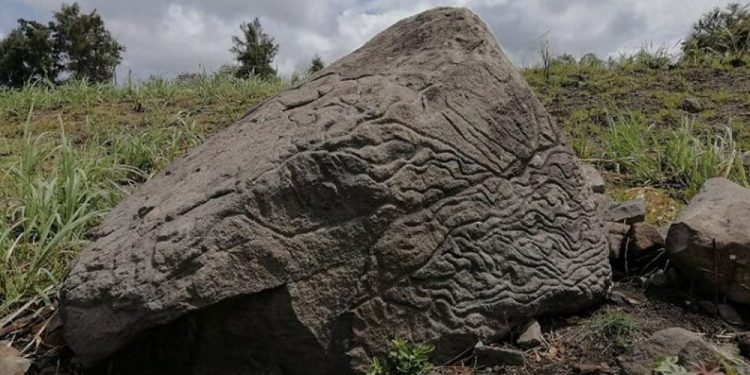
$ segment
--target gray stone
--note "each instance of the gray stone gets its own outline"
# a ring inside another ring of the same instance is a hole
[[[614,260],[622,259],[623,253],[622,255],[622,250],[623,250],[626,237],[623,235],[615,233],[607,233],[607,239],[609,251],[609,259]]]
[[[744,324],[743,320],[739,313],[731,306],[727,304],[718,304],[717,308],[719,316],[728,323],[734,325],[740,326]]]
[[[80,254],[63,286],[60,306],[66,340],[84,366],[99,364],[120,373],[142,373],[141,369],[167,365],[175,374],[266,373],[282,367],[286,375],[346,374],[367,368],[371,357],[385,354],[390,337],[401,336],[412,342],[435,344],[434,361],[447,361],[481,339],[501,337],[532,316],[567,313],[589,306],[604,297],[611,280],[604,233],[575,155],[564,143],[564,136],[499,47],[485,24],[467,9],[438,8],[398,22],[359,49],[310,77],[307,81],[259,105],[248,114],[160,172],[112,210],[100,226],[91,244]]]
[[[618,362],[626,375],[651,375],[653,369],[661,358],[668,356],[677,356],[682,366],[690,366],[696,362],[712,363],[719,358],[718,353],[712,344],[705,342],[700,334],[676,327],[662,330],[655,333],[647,340],[635,347],[631,353],[619,357]]]
[[[750,303],[750,267],[750,191],[724,178],[715,178],[707,181],[698,193],[671,226],[668,233],[666,247],[672,262],[684,275],[698,286],[707,291],[713,292],[717,290],[734,301],[745,304]]]
[[[617,222],[606,222],[605,227],[608,233],[613,234],[617,234],[623,236],[627,236],[630,231],[631,225]]]
[[[636,223],[631,226],[628,236],[629,239],[627,243],[629,253],[633,254],[637,257],[647,253],[664,247],[665,240],[660,233],[658,228],[648,223]]]
[[[646,211],[645,202],[643,198],[636,199],[614,204],[610,206],[605,215],[604,219],[607,221],[629,224],[631,224],[644,221]]]
[[[594,193],[594,201],[598,212],[600,217],[605,217],[607,212],[609,208],[613,203],[612,199],[609,195],[600,193]]]
[[[31,365],[31,361],[29,359],[23,358],[19,352],[9,345],[11,344],[5,341],[0,341],[0,374],[5,375],[25,375]]]
[[[680,108],[690,113],[698,113],[702,111],[703,110],[703,106],[701,102],[701,101],[696,98],[686,98],[681,104]]]
[[[698,308],[703,312],[710,315],[717,315],[718,313],[718,309],[716,304],[708,300],[699,300],[697,303]]]
[[[605,182],[603,178],[596,168],[592,165],[587,163],[581,163],[581,169],[582,175],[587,186],[589,186],[593,192],[598,193],[605,193]]]
[[[574,366],[574,373],[581,375],[601,375],[614,374],[614,372],[605,362],[597,363],[589,362],[585,362]]]
[[[533,320],[524,325],[521,331],[521,333],[516,342],[517,345],[524,348],[531,348],[539,346],[544,343],[544,339],[539,322],[535,320]]]
[[[488,346],[480,342],[474,347],[474,352],[477,367],[486,367],[510,365],[514,366],[523,365],[524,363],[524,353],[519,350],[511,348]]]
[[[645,285],[649,286],[658,287],[663,287],[668,285],[669,280],[667,276],[664,271],[660,269],[661,270],[657,270],[649,275]]]

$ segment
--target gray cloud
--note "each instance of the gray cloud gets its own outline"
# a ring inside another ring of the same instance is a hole
[[[565,0],[420,0],[407,2],[400,0],[253,0],[139,0],[121,1],[99,0],[77,0],[84,10],[96,8],[105,19],[111,31],[128,48],[119,74],[132,70],[136,77],[145,78],[152,74],[171,76],[184,71],[211,70],[231,61],[231,35],[236,34],[240,23],[258,16],[268,33],[274,36],[282,47],[274,63],[284,75],[305,67],[316,52],[327,61],[332,61],[356,48],[375,34],[399,19],[438,5],[467,6],[476,12],[488,23],[506,52],[517,65],[528,65],[538,62],[537,46],[542,38],[547,38],[555,53],[570,52],[578,56],[589,51],[604,57],[637,48],[645,42],[672,47],[689,32],[690,25],[705,11],[728,2],[711,0]],[[60,0],[1,0],[22,5],[40,14],[49,14],[60,7]],[[0,34],[8,32],[18,16],[4,13],[0,15]]]

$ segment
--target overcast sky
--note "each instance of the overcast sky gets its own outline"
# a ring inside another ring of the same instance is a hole
[[[568,52],[578,56],[589,51],[605,57],[638,48],[645,43],[672,48],[689,32],[691,24],[703,13],[717,6],[723,6],[730,1],[702,0],[387,0],[78,0],[84,11],[98,9],[110,31],[127,48],[119,74],[132,70],[134,77],[145,78],[154,75],[173,76],[181,72],[210,71],[231,60],[231,35],[239,33],[239,23],[259,17],[264,28],[282,46],[274,63],[282,75],[306,68],[314,54],[318,54],[327,62],[331,62],[356,48],[380,31],[402,18],[438,5],[456,5],[469,7],[487,22],[505,51],[518,66],[526,66],[537,62],[537,47],[541,39],[547,37],[554,53]],[[16,19],[23,18],[47,21],[63,2],[56,0],[0,0],[0,36],[6,35],[16,24]]]

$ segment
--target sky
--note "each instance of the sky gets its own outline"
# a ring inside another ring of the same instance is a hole
[[[118,76],[132,72],[133,77],[143,79],[153,76],[172,77],[183,72],[213,71],[223,64],[232,62],[231,36],[239,33],[239,25],[258,16],[267,33],[273,36],[281,48],[273,64],[281,74],[288,75],[297,70],[305,70],[316,53],[326,62],[332,62],[357,48],[377,33],[400,19],[436,6],[446,5],[467,7],[479,14],[490,27],[507,55],[518,66],[533,65],[539,61],[539,44],[547,39],[553,54],[566,52],[578,56],[591,51],[604,58],[637,49],[644,45],[674,49],[689,32],[692,24],[705,12],[731,2],[712,0],[386,0],[78,0],[83,11],[98,10],[109,30],[126,48],[122,63],[118,70]],[[46,22],[64,2],[57,0],[0,0],[0,38],[16,26],[18,17]]]

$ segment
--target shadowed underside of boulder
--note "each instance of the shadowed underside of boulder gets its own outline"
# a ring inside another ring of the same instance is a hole
[[[158,174],[114,209],[99,228],[96,240],[82,253],[64,285],[61,308],[67,341],[84,365],[93,365],[109,358],[109,368],[163,361],[187,367],[160,373],[209,373],[220,364],[226,373],[328,374],[363,368],[369,356],[382,352],[387,338],[398,335],[414,341],[437,343],[437,358],[451,356],[480,340],[503,336],[511,326],[533,316],[571,311],[587,306],[603,295],[610,281],[607,248],[590,193],[581,177],[578,162],[544,109],[497,46],[491,33],[478,17],[466,9],[440,8],[400,21],[351,54],[311,77],[308,81],[268,101]],[[164,345],[178,336],[180,345]]]

